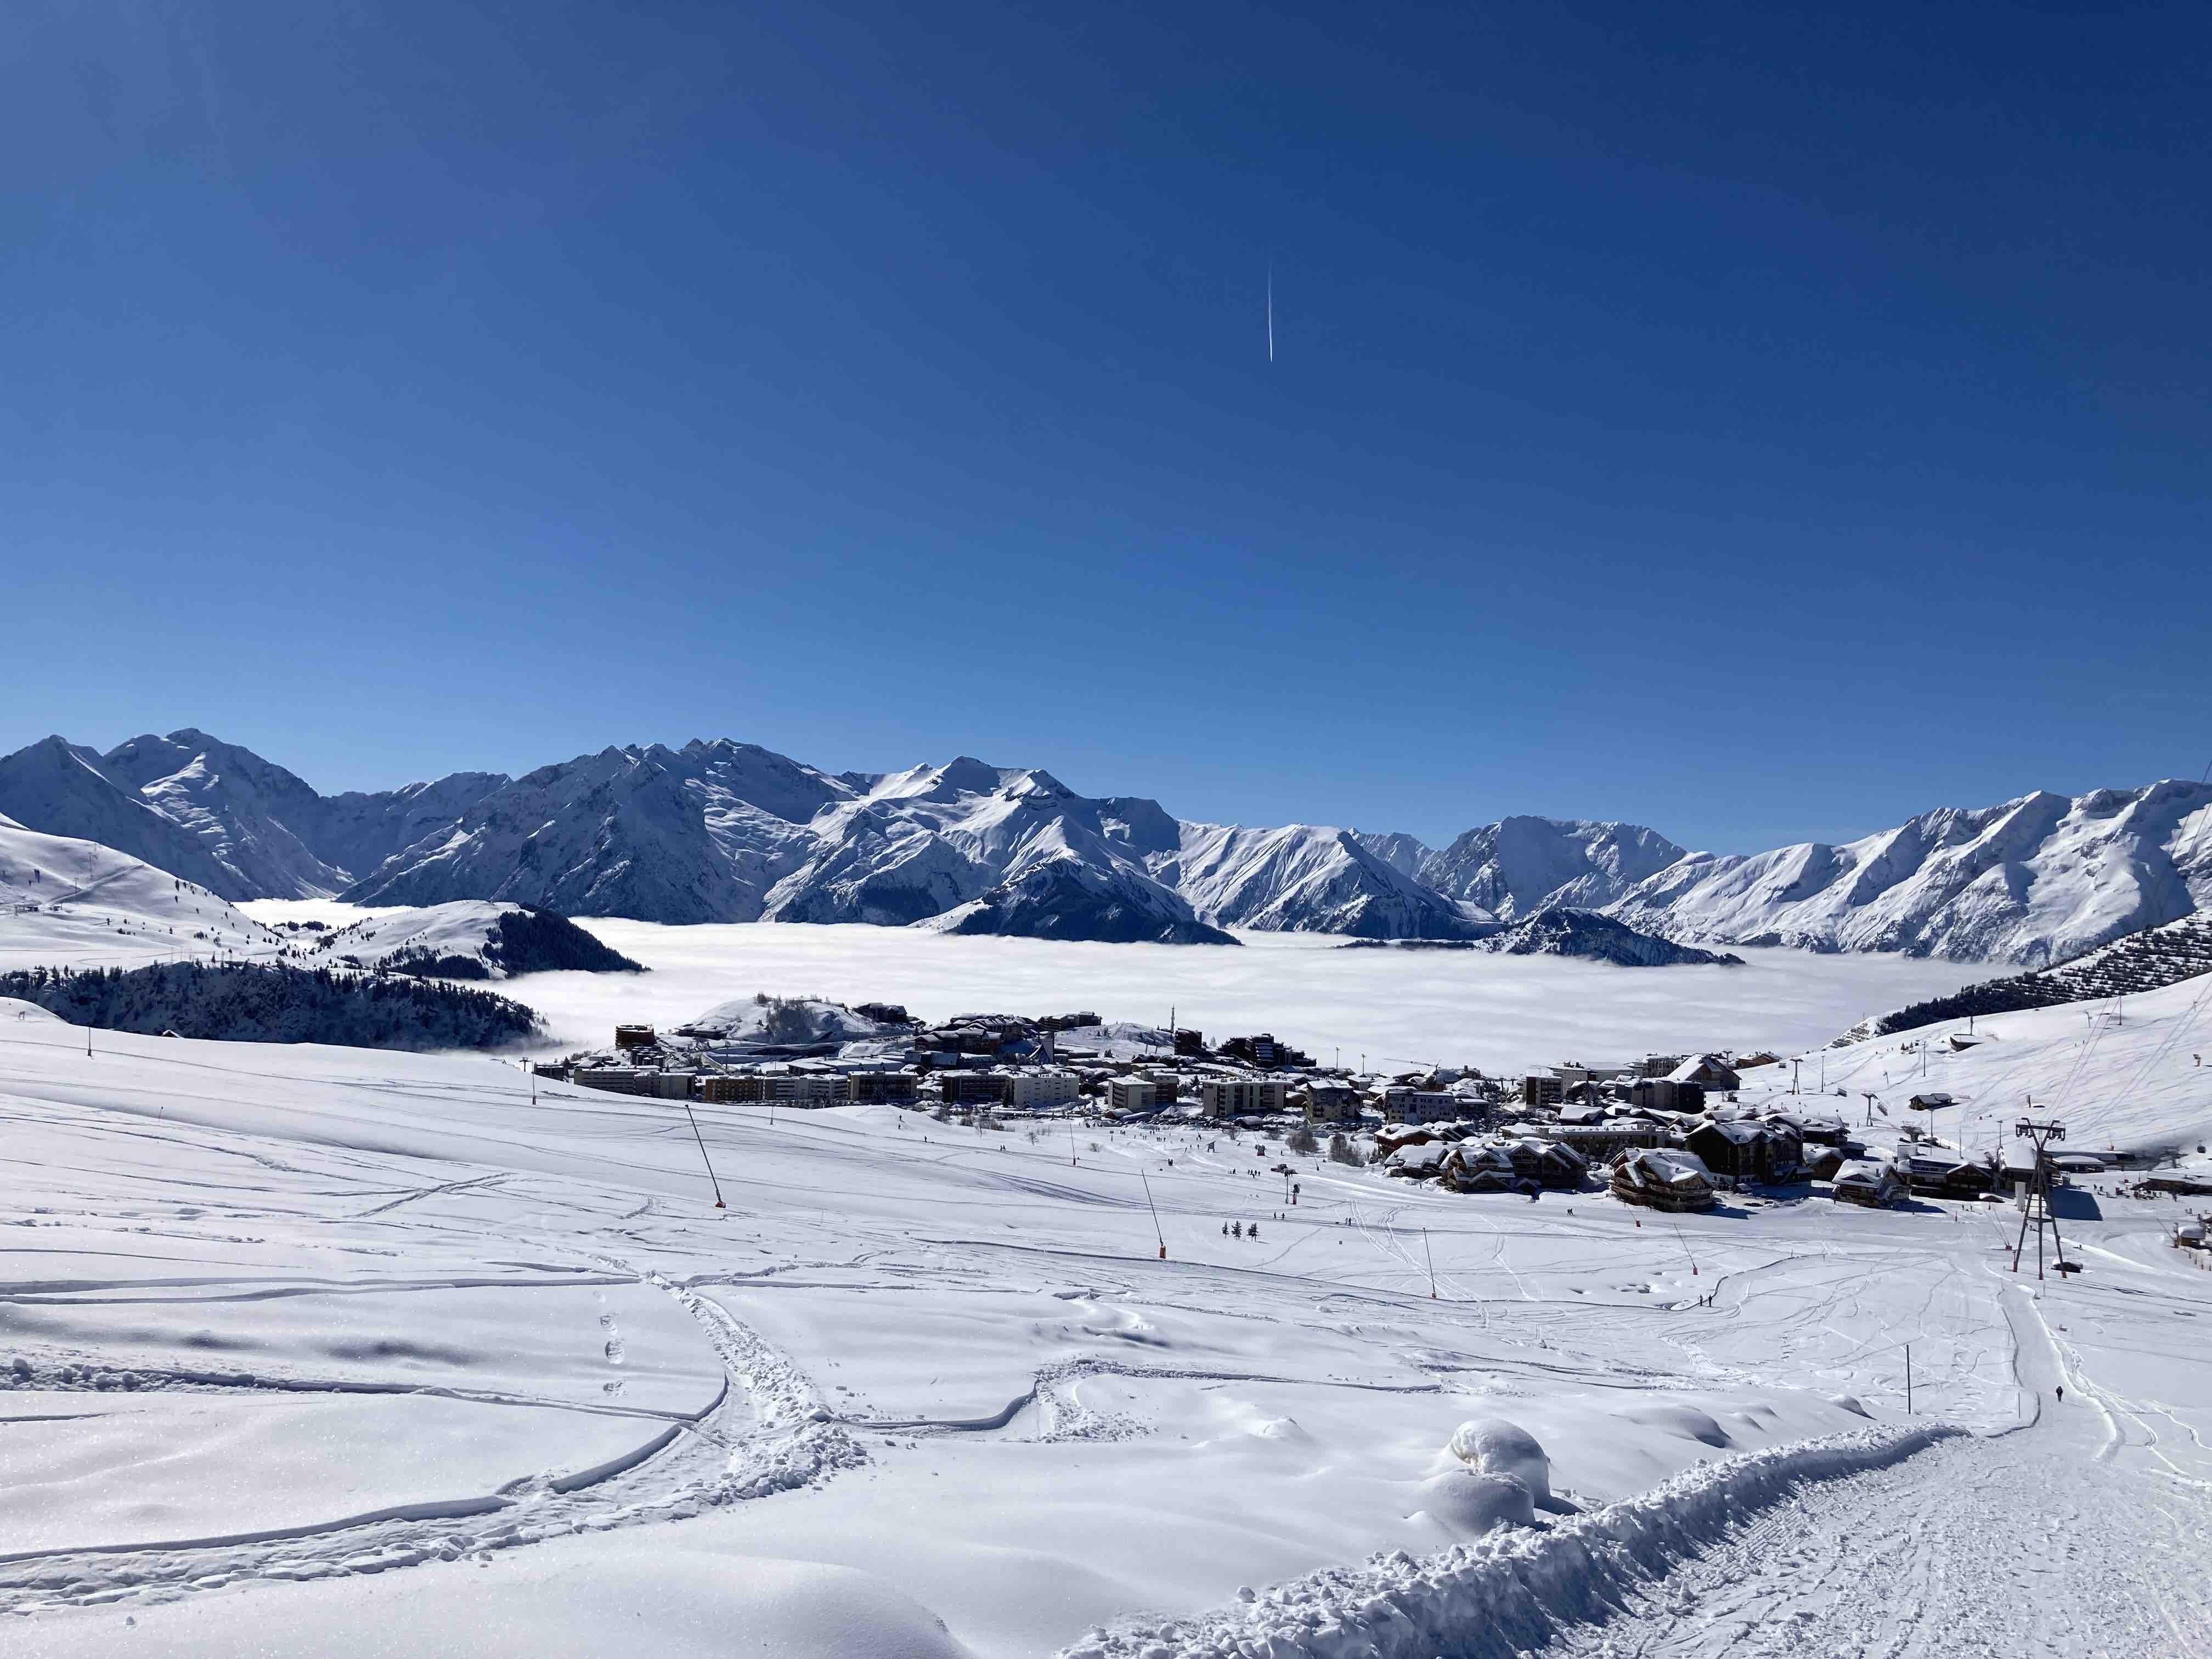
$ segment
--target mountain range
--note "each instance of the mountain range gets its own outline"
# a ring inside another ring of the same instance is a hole
[[[423,906],[464,899],[512,901],[572,915],[660,921],[854,922],[1056,939],[1233,944],[1229,929],[1333,933],[1373,939],[1478,939],[1551,909],[1595,910],[1679,944],[1889,951],[2033,966],[2061,960],[2127,933],[2212,907],[2212,787],[2173,781],[2069,798],[2041,792],[1978,811],[1944,807],[1849,844],[1807,843],[1749,856],[1692,852],[1640,825],[1518,816],[1470,830],[1439,849],[1407,835],[1306,825],[1258,829],[1182,821],[1145,797],[1083,797],[1042,769],[996,768],[969,757],[893,773],[828,772],[734,739],[610,748],[525,774],[464,773],[391,791],[325,795],[253,752],[188,728],[98,751],[53,736],[0,760],[0,813],[34,830],[112,847],[228,899],[330,896],[368,906]]]

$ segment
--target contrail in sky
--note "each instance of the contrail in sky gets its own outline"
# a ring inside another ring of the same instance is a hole
[[[1272,263],[1267,268],[1267,330],[1268,360],[1272,365],[1274,361],[1274,339],[1273,329],[1272,297]]]

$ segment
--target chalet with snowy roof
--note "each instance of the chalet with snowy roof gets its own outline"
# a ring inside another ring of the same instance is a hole
[[[1597,1123],[1557,1126],[1546,1130],[1545,1137],[1569,1147],[1589,1162],[1607,1162],[1623,1151],[1663,1147],[1670,1142],[1669,1132],[1656,1122],[1633,1116],[1608,1118]]]
[[[1802,1141],[1785,1127],[1735,1119],[1707,1120],[1692,1127],[1684,1136],[1684,1145],[1700,1158],[1711,1173],[1738,1181],[1771,1182],[1792,1180],[1797,1176],[1802,1161]]]
[[[1839,1116],[1809,1112],[1778,1111],[1766,1114],[1765,1121],[1789,1128],[1802,1142],[1816,1143],[1833,1146],[1840,1146],[1847,1137],[1848,1127]]]
[[[1625,1152],[1613,1160],[1609,1188],[1615,1200],[1635,1206],[1678,1212],[1709,1209],[1717,1200],[1711,1173],[1694,1153],[1675,1148],[1654,1148]]]
[[[1837,1201],[1867,1207],[1886,1207],[1902,1202],[1907,1194],[1905,1184],[1887,1163],[1861,1159],[1842,1164],[1832,1182],[1832,1195]]]
[[[1636,1079],[1628,1085],[1628,1103],[1638,1110],[1689,1114],[1703,1111],[1705,1103],[1705,1089],[1698,1084],[1677,1082],[1671,1077]]]
[[[1703,1054],[1685,1060],[1668,1075],[1669,1080],[1680,1084],[1694,1085],[1706,1091],[1733,1091],[1741,1087],[1740,1075],[1720,1055]]]
[[[1450,1148],[1453,1156],[1446,1159],[1440,1174],[1440,1184],[1451,1191],[1474,1194],[1534,1189],[1538,1183],[1531,1177],[1524,1178],[1515,1167],[1514,1162],[1503,1146]]]
[[[1384,1173],[1388,1176],[1413,1179],[1432,1179],[1443,1174],[1447,1164],[1459,1150],[1455,1146],[1438,1140],[1429,1140],[1418,1145],[1401,1146],[1388,1154],[1383,1160]]]
[[[1572,1190],[1581,1187],[1588,1172],[1587,1160],[1572,1147],[1556,1139],[1535,1137],[1521,1137],[1501,1143],[1499,1147],[1510,1161],[1517,1176],[1547,1188]]]
[[[1908,1147],[1895,1164],[1899,1172],[1913,1192],[1943,1197],[1970,1198],[1988,1191],[1992,1182],[1995,1170],[1954,1151],[1924,1142]]]
[[[1818,1182],[1832,1181],[1847,1161],[1841,1148],[1833,1146],[1809,1145],[1805,1147],[1802,1172],[1807,1179]]]

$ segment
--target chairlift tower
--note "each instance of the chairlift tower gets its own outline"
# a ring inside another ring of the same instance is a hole
[[[2055,1270],[2068,1273],[2076,1270],[2074,1264],[2066,1261],[2055,1215],[2049,1202],[2052,1169],[2048,1147],[2065,1138],[2064,1126],[2054,1121],[2039,1122],[2023,1119],[2016,1123],[2014,1137],[2031,1140],[2034,1152],[2033,1165],[2021,1198],[2022,1217],[2021,1233],[2016,1241],[2013,1271],[2017,1273],[2028,1229],[2032,1224],[2035,1229],[2038,1248],[2038,1279],[2045,1278],[2043,1238],[2046,1230],[2051,1236]]]

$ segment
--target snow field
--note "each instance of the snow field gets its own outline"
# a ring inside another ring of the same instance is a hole
[[[1607,1505],[1798,1443],[1904,1429],[1901,1346],[1910,1341],[1921,1416],[1984,1430],[2039,1425],[1955,1455],[2043,1444],[2035,1401],[2063,1374],[2081,1454],[2185,1517],[2200,1504],[2212,1282],[2157,1243],[2164,1211],[2115,1205],[2079,1229],[2092,1273],[2039,1288],[2002,1272],[2002,1221],[1952,1206],[1876,1214],[1809,1200],[1662,1221],[1594,1194],[1462,1198],[1301,1158],[1295,1208],[1254,1138],[1041,1125],[991,1134],[885,1109],[697,1109],[730,1210],[715,1212],[687,1121],[672,1103],[548,1085],[495,1060],[99,1036],[88,1059],[73,1027],[0,1007],[0,1236],[13,1246],[0,1300],[1,1443],[36,1494],[0,1565],[0,1653],[404,1653],[465,1631],[468,1652],[589,1653],[637,1639],[682,1655],[758,1627],[781,1652],[1036,1654],[1084,1643],[1089,1629],[1200,1626],[1245,1585],[1286,1584],[1401,1552],[1443,1586],[1449,1550],[1541,1562],[1570,1606],[1573,1537],[1601,1567],[1629,1520]],[[1559,1505],[1504,1536],[1452,1504],[1455,1430],[1492,1419],[1534,1437]],[[1650,1535],[1720,1551],[1735,1534],[1659,1518]]]
[[[186,957],[209,958],[219,951],[259,959],[273,957],[283,942],[264,924],[195,884],[179,880],[134,858],[88,841],[39,834],[0,817],[0,972],[40,967],[134,967]]]
[[[1805,1053],[1797,1069],[1801,1089],[1827,1091],[1791,1102],[1865,1124],[1869,1091],[1886,1110],[1859,1133],[1885,1144],[1911,1121],[1975,1155],[2007,1147],[2021,1117],[2057,1118],[2067,1124],[2068,1138],[2058,1152],[2177,1148],[2195,1162],[2197,1145],[2212,1143],[2212,975],[2202,975],[2121,1001],[2099,1001],[1957,1020]],[[1745,1073],[1741,1100],[1748,1107],[1780,1103],[1790,1084],[1790,1067],[1786,1063]],[[1905,1109],[1911,1096],[1949,1092],[1960,1103],[1929,1115]]]

